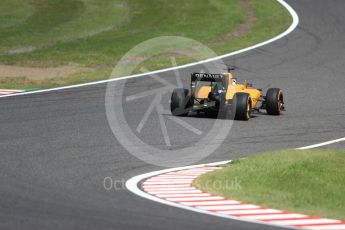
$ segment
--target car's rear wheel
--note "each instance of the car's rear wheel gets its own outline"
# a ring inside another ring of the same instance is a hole
[[[282,107],[283,107],[283,94],[280,88],[269,88],[266,94],[266,110],[269,115],[280,115]]]
[[[188,96],[189,91],[186,89],[180,88],[176,88],[178,89],[174,89],[171,98],[171,102],[170,107],[172,115],[177,116],[184,116],[188,115],[190,103],[190,100]]]
[[[244,120],[246,121],[250,119],[251,115],[251,99],[249,94],[245,93],[236,93],[233,98],[233,103],[232,108],[233,106],[233,111],[234,119],[237,120]]]

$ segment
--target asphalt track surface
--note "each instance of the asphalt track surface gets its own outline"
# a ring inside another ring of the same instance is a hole
[[[278,229],[278,228],[213,217],[162,205],[140,198],[123,189],[107,191],[103,186],[103,179],[108,176],[118,180],[127,179],[135,175],[161,169],[141,161],[127,152],[118,142],[110,130],[106,117],[104,103],[106,83],[92,86],[17,97],[0,98],[0,183],[0,229],[199,229]],[[345,20],[344,16],[345,0],[289,0],[288,2],[296,11],[301,19],[297,29],[286,37],[267,46],[226,59],[225,63],[234,63],[251,71],[239,70],[235,72],[239,78],[251,80],[256,86],[264,88],[269,84],[283,88],[287,105],[287,110],[282,117],[274,117],[259,115],[247,122],[235,122],[225,142],[211,155],[201,162],[212,162],[254,154],[261,151],[304,146],[343,137],[345,132],[345,109],[344,105],[345,69]],[[143,130],[147,142],[163,148],[165,143],[156,124],[148,122]],[[130,94],[140,89],[148,89],[158,87],[150,78],[144,77],[130,80],[126,86],[126,93]],[[150,97],[140,101],[142,108],[129,105],[125,110],[129,121],[140,121],[145,107],[149,105]],[[182,129],[169,134],[175,144],[184,144],[195,140],[188,130]],[[207,118],[184,118],[189,122],[196,122],[201,129],[214,120]],[[181,75],[188,76],[190,72],[199,69],[196,67],[181,71]],[[170,81],[172,73],[160,73],[161,77]],[[344,143],[338,143],[328,147],[345,148]],[[187,77],[182,79],[187,86],[190,79]]]

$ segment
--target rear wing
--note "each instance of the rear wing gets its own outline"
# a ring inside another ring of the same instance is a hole
[[[192,73],[191,76],[191,82],[199,81],[216,82],[220,82],[224,81],[225,77],[225,75],[223,74],[218,74],[200,73]]]
[[[194,96],[196,87],[196,82],[201,81],[207,82],[211,82],[211,86],[213,82],[221,82],[224,88],[227,88],[228,82],[228,78],[223,74],[219,74],[201,73],[192,73],[191,76],[191,95]]]

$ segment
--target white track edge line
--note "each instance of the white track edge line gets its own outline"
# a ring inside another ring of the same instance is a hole
[[[341,138],[333,140],[332,140],[325,142],[320,143],[311,145],[298,148],[296,149],[299,150],[304,150],[311,149],[324,146],[340,142],[345,141],[345,137]]]
[[[270,39],[252,46],[236,51],[226,54],[211,58],[200,61],[179,66],[175,67],[167,68],[146,73],[138,74],[116,78],[86,83],[66,86],[54,88],[39,90],[7,95],[1,95],[0,98],[6,97],[10,97],[35,94],[47,92],[62,90],[75,88],[88,86],[117,81],[145,76],[156,74],[169,71],[174,70],[185,68],[201,64],[225,58],[245,52],[252,50],[257,48],[271,43],[280,39],[284,37],[293,31],[297,26],[299,22],[299,18],[297,14],[292,7],[283,0],[275,0],[280,4],[285,7],[290,14],[293,20],[292,23],[288,29],[282,33]]]

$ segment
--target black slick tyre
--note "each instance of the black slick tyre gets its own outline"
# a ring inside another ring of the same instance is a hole
[[[280,88],[269,88],[266,94],[266,108],[267,114],[272,115],[279,115],[281,114],[281,110],[283,103],[283,94]]]
[[[188,115],[189,109],[188,107],[189,105],[190,104],[188,95],[189,91],[186,89],[180,88],[176,88],[178,89],[174,89],[171,97],[171,101],[170,108],[172,115],[177,116],[184,116]]]
[[[236,93],[233,98],[233,106],[232,104],[233,110],[233,116],[235,120],[241,120],[246,121],[250,119],[251,115],[251,99],[249,94],[247,93]]]

